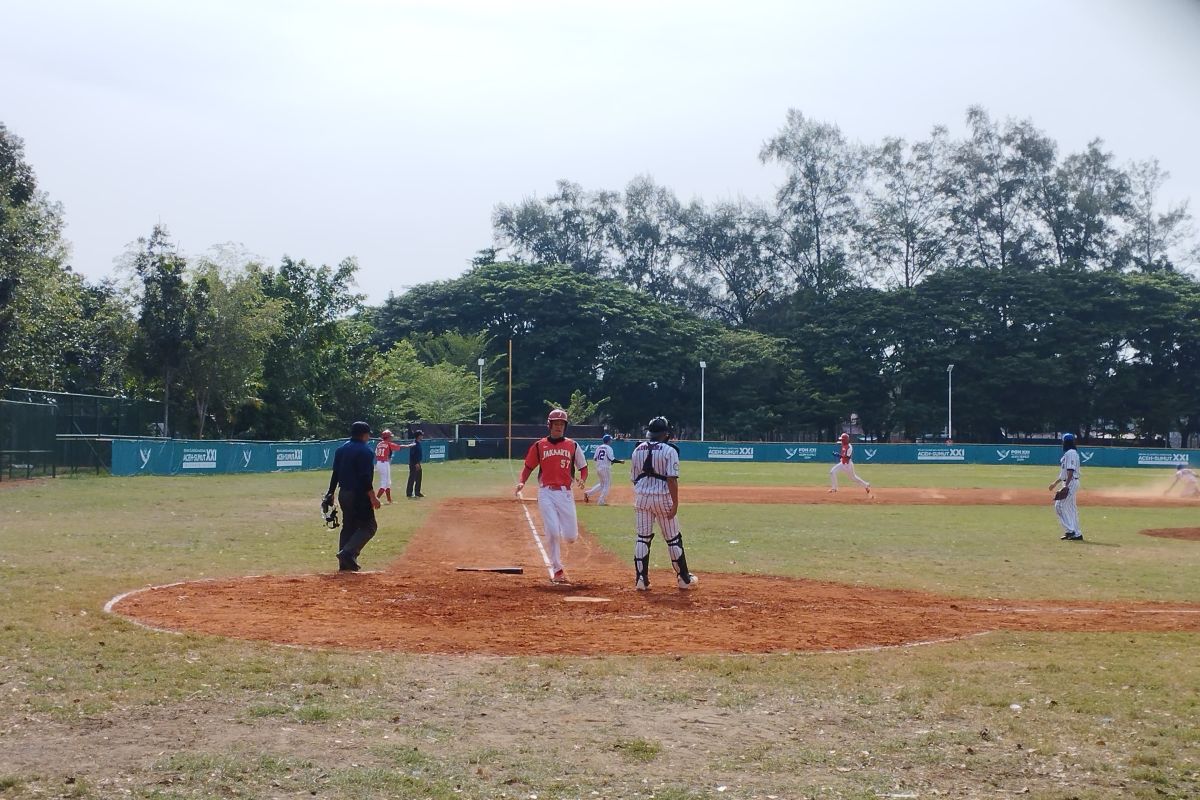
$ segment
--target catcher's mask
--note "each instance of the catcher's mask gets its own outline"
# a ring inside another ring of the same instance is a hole
[[[325,526],[331,530],[340,527],[338,510],[332,499],[325,495],[321,502],[321,511]]]

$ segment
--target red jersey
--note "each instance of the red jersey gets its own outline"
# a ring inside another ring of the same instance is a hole
[[[847,464],[851,462],[853,448],[851,444],[846,443],[841,445],[839,459],[840,463]]]
[[[376,460],[380,462],[390,462],[392,451],[404,449],[403,446],[390,441],[381,439],[376,446],[375,451]]]
[[[561,488],[570,488],[576,468],[583,479],[587,477],[587,462],[583,451],[574,440],[565,437],[555,443],[545,436],[530,446],[525,458],[521,480],[523,484],[534,469],[539,469],[539,484],[544,487]]]

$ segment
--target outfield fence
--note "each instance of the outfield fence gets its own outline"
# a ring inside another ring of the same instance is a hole
[[[258,442],[128,438],[112,440],[112,475],[195,475],[324,469],[332,465],[333,452],[345,439],[301,442]],[[1059,463],[1062,447],[1050,445],[934,445],[857,443],[853,454],[858,464],[966,464],[1054,466]],[[676,443],[683,461],[786,463],[834,463],[835,443],[712,443],[684,441]],[[1082,465],[1094,467],[1171,467],[1181,464],[1200,465],[1200,450],[1086,447],[1079,448]],[[423,439],[426,462],[508,457],[508,439]],[[629,459],[637,440],[614,440],[612,444],[617,459]],[[521,458],[535,438],[512,439],[512,456]],[[599,439],[581,439],[589,459],[594,456]],[[407,463],[406,451],[393,453],[393,463]]]

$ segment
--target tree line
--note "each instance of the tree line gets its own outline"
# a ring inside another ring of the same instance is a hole
[[[180,252],[162,225],[129,245],[118,278],[93,283],[71,271],[61,207],[39,190],[18,138],[0,125],[0,385],[165,398],[172,435],[282,439],[340,435],[349,419],[366,418],[376,425],[475,420],[482,392],[485,421],[504,420],[507,340],[514,341],[514,421],[537,421],[553,401],[618,430],[637,433],[651,411],[672,417],[686,434],[698,434],[703,379],[707,437],[801,439],[832,436],[853,412],[872,436],[910,438],[945,433],[947,365],[954,363],[954,438],[984,440],[1068,430],[1090,435],[1197,433],[1200,427],[1200,284],[1183,269],[1195,255],[1187,204],[1162,208],[1163,171],[1155,160],[1119,166],[1099,140],[1068,156],[1029,122],[997,121],[973,107],[960,141],[939,126],[922,142],[851,143],[836,126],[792,112],[759,154],[784,175],[772,203],[679,201],[671,190],[639,176],[623,192],[587,191],[564,180],[550,197],[496,205],[495,240],[460,278],[421,284],[372,308],[355,289],[356,261],[320,266],[287,257],[268,265],[229,245],[199,255]]]

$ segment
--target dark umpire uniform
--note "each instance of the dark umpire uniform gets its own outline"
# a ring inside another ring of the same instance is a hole
[[[422,443],[423,431],[417,430],[413,432],[414,443],[409,449],[409,472],[405,495],[409,498],[424,498],[421,490],[422,484],[422,473],[423,447]]]
[[[359,571],[357,556],[378,530],[374,510],[375,499],[372,483],[374,472],[374,452],[366,442],[370,435],[370,426],[364,422],[355,422],[351,428],[351,438],[336,450],[327,498],[331,499],[336,488],[340,487],[338,502],[342,510],[343,520],[337,556],[340,571]]]

